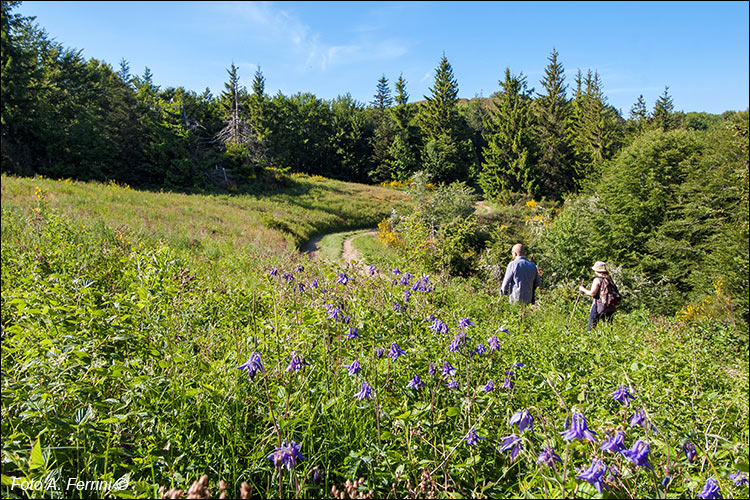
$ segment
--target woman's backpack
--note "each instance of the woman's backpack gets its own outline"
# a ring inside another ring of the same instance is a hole
[[[599,299],[602,303],[605,311],[613,311],[620,305],[622,298],[614,282],[611,278],[601,278],[599,297]]]

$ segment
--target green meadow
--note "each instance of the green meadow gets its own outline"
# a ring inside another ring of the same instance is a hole
[[[195,497],[316,498],[334,496],[368,498],[690,498],[715,483],[725,498],[747,496],[748,428],[748,357],[746,333],[707,317],[688,322],[638,309],[618,311],[613,322],[586,333],[589,303],[569,289],[542,290],[534,307],[511,307],[493,280],[428,274],[373,235],[354,240],[362,265],[344,265],[332,241],[330,257],[311,257],[300,250],[314,236],[373,228],[395,208],[412,204],[405,192],[299,175],[286,178],[260,192],[207,195],[140,191],[125,186],[2,176],[2,497],[125,498],[187,495],[192,484]]]

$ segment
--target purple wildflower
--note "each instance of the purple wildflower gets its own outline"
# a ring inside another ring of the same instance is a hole
[[[672,480],[673,479],[669,476],[665,476],[663,480],[661,482],[662,487],[665,489],[671,484]]]
[[[370,265],[368,269],[368,272],[371,276],[376,274],[377,270],[377,269],[374,265]]]
[[[641,409],[636,409],[635,414],[631,417],[630,422],[631,427],[638,426],[643,426],[645,429],[646,421],[646,417],[645,412]]]
[[[450,380],[450,382],[446,384],[446,387],[450,389],[458,389],[459,387],[458,383],[455,379],[451,377]]]
[[[327,318],[329,319],[333,319],[337,322],[339,322],[343,320],[343,318],[341,310],[333,305],[334,304],[326,304],[326,307],[328,311],[328,315]]]
[[[697,455],[697,451],[694,444],[690,441],[685,441],[682,447],[682,451],[684,452],[687,459],[689,463],[692,463],[695,459]]]
[[[453,377],[454,377],[456,373],[456,369],[453,367],[449,361],[445,361],[443,367],[442,372],[444,376]]]
[[[520,433],[526,429],[533,430],[533,418],[530,413],[526,410],[519,410],[512,416],[510,420],[509,425],[518,425]]]
[[[351,327],[349,333],[345,335],[346,339],[357,339],[361,338],[358,333],[358,329],[355,327]]]
[[[624,385],[620,385],[616,391],[611,394],[613,399],[619,401],[626,406],[629,405],[629,401],[636,398],[630,394],[628,387]]]
[[[305,365],[309,365],[309,363],[302,357],[298,355],[293,353],[291,357],[290,363],[284,372],[289,372],[293,371],[296,373],[303,369]]]
[[[542,452],[538,457],[537,462],[539,464],[543,464],[551,468],[554,464],[555,461],[562,464],[562,460],[552,447],[546,446]]]
[[[380,360],[383,356],[385,352],[384,348],[383,347],[379,347],[376,352],[376,357]]]
[[[412,388],[416,390],[418,390],[422,387],[426,385],[418,374],[415,374],[411,380],[407,385],[407,388]]]
[[[434,363],[430,362],[428,371],[428,375],[433,376],[436,374],[436,366]]]
[[[494,389],[494,383],[491,379],[483,388],[485,391],[486,392],[488,393]]]
[[[641,440],[637,440],[630,449],[626,449],[621,452],[628,460],[641,467],[645,467],[654,470],[648,461],[648,455],[651,447],[645,442]]]
[[[371,385],[368,383],[363,381],[361,385],[361,389],[355,396],[356,399],[360,401],[366,399],[373,399],[373,394]]]
[[[394,311],[397,312],[405,312],[407,308],[406,305],[402,305],[398,302],[395,302],[393,308]]]
[[[300,445],[292,441],[285,440],[285,442],[266,458],[273,461],[276,467],[280,467],[285,466],[289,472],[298,460],[307,460],[300,452]]]
[[[397,267],[392,270],[392,274],[396,275],[401,274],[401,271],[397,268],[399,267]]]
[[[517,362],[512,365],[515,367],[525,367],[526,365],[524,363],[520,362]]]
[[[304,292],[305,286],[303,283],[299,282],[295,288],[295,289],[301,293],[302,292]]]
[[[399,281],[400,285],[408,286],[410,283],[412,276],[409,272],[405,272]]]
[[[465,438],[467,445],[474,445],[478,444],[480,439],[485,439],[485,438],[478,435],[477,434],[473,428],[470,430]]]
[[[506,376],[504,377],[504,381],[501,387],[503,389],[509,390],[512,389],[513,385],[511,378],[514,373],[515,372],[509,371],[507,373],[506,371]]]
[[[520,451],[521,443],[520,439],[514,434],[504,437],[500,447],[501,451],[505,451],[510,450],[511,461],[513,461],[516,457]]]
[[[292,274],[285,272],[283,274],[283,278],[289,282],[294,280],[294,276]]]
[[[437,318],[434,318],[434,322],[433,323],[429,328],[433,330],[437,333],[448,333],[449,329],[447,325],[441,320]]]
[[[396,342],[393,342],[390,346],[389,356],[394,360],[395,360],[400,356],[407,353],[402,349],[400,348]]]
[[[358,374],[361,370],[361,367],[359,361],[355,359],[352,363],[348,365],[344,365],[344,367],[348,368],[348,373],[350,376],[354,376]]]
[[[317,278],[316,278],[312,280],[310,284],[310,288],[317,289],[319,285],[319,282]]]
[[[487,340],[490,350],[494,351],[498,351],[500,348],[500,344],[497,335],[490,336]]]
[[[572,422],[570,428],[561,433],[566,441],[569,441],[573,439],[578,439],[580,440],[587,439],[591,441],[595,441],[594,435],[597,433],[588,429],[585,417],[582,413],[574,412],[571,418]],[[566,429],[567,427],[567,418],[566,420]]]
[[[411,294],[408,290],[404,292],[404,302],[408,302],[411,296]]]
[[[299,273],[304,271],[304,267],[298,264],[295,269],[295,272]]]
[[[463,330],[469,327],[470,326],[476,324],[472,321],[467,317],[468,318],[463,318],[459,321],[458,328],[458,329]]]
[[[729,479],[732,479],[735,485],[738,486],[748,485],[748,476],[744,473],[740,471],[737,471],[736,473],[729,475]]]
[[[275,268],[269,271],[269,275],[273,277],[277,277],[278,275],[278,269]]]
[[[341,272],[340,274],[339,272],[336,282],[345,285],[349,280],[349,278],[345,273]]]
[[[719,486],[715,479],[711,478],[708,478],[701,492],[697,494],[697,498],[708,499],[722,499],[723,497],[720,491]]]
[[[248,360],[242,365],[236,368],[242,370],[246,370],[248,374],[248,377],[252,380],[257,372],[262,372],[264,371],[261,359],[261,355],[257,352],[253,352]]]
[[[607,469],[606,465],[600,460],[595,460],[592,461],[590,468],[582,472],[577,478],[587,481],[595,487],[600,494],[602,491],[602,486],[606,486],[603,482],[602,478]]]
[[[465,341],[465,337],[461,335],[457,335],[452,341],[448,348],[449,352],[454,352],[459,351],[460,347]]]
[[[618,453],[625,449],[624,442],[624,433],[621,431],[617,431],[614,437],[610,437],[607,434],[607,440],[600,446],[600,450],[607,451],[614,453]]]
[[[483,354],[487,352],[487,351],[483,343],[479,343],[475,351],[478,354]]]

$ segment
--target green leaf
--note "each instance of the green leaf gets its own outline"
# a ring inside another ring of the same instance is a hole
[[[35,469],[44,467],[44,459],[41,447],[40,438],[38,438],[32,448],[29,461],[29,469]]]
[[[446,412],[446,415],[449,417],[454,417],[459,415],[460,413],[460,409],[456,407],[449,407]]]

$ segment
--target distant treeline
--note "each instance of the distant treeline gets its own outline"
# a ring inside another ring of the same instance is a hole
[[[436,183],[463,180],[490,198],[507,199],[517,194],[558,200],[575,191],[600,165],[648,129],[706,129],[727,119],[733,112],[718,115],[675,112],[667,87],[650,112],[641,95],[626,120],[607,101],[597,72],[576,72],[570,99],[563,68],[553,49],[539,91],[527,88],[526,76],[504,72],[499,91],[487,98],[458,99],[458,83],[444,54],[440,62],[428,97],[418,103],[410,102],[406,81],[400,75],[392,88],[386,76],[374,83],[375,94],[371,103],[360,103],[347,94],[328,101],[307,93],[267,95],[262,70],[256,70],[249,91],[241,82],[238,68],[231,64],[223,93],[215,97],[208,89],[199,94],[181,87],[162,89],[155,85],[149,68],[141,75],[132,75],[125,59],[116,70],[103,61],[83,59],[80,51],[69,49],[54,41],[32,19],[12,12],[19,2],[2,2],[2,170],[9,173],[121,182],[143,187],[200,188],[210,179],[209,173],[223,167],[236,182],[249,185],[267,166],[357,182],[405,180],[421,169]]]

